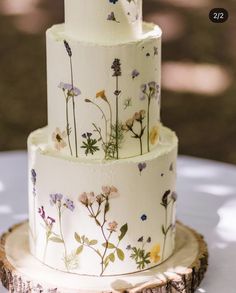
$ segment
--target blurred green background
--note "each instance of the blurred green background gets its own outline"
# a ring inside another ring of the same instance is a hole
[[[144,19],[159,24],[164,31],[163,42],[162,122],[177,132],[180,139],[180,153],[228,162],[236,163],[236,85],[235,81],[236,73],[236,0],[226,0],[222,1],[208,0],[144,0]],[[47,124],[45,30],[53,24],[63,22],[63,0],[0,0],[0,151],[20,149],[25,149],[27,136],[33,130]],[[213,8],[222,6],[229,11],[230,17],[226,23],[220,24],[213,24],[208,17],[209,11]]]

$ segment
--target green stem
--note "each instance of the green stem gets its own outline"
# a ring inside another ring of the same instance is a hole
[[[142,118],[140,122],[140,127],[141,127],[139,139],[140,141],[140,152],[142,156],[143,153],[142,138],[143,123]]]
[[[107,102],[109,107],[110,117],[110,138],[112,134],[112,111],[111,106],[108,100]]]
[[[68,104],[69,100],[67,96],[65,94],[64,92],[64,94],[66,99],[66,121],[67,125],[66,127],[68,142],[69,147],[71,156],[73,156],[73,155],[70,139],[70,131],[69,127],[70,129],[69,122],[69,116],[68,111],[69,113]]]
[[[47,251],[47,249],[49,241],[49,237],[47,234],[46,244],[45,245],[43,257],[43,262],[45,262]]]
[[[118,137],[118,130],[119,132],[118,128],[119,118],[118,116],[119,110],[118,106],[119,107],[118,99],[119,93],[118,95],[119,87],[118,81],[118,76],[116,76],[116,92],[117,90],[116,99],[116,150],[117,154],[116,158],[119,159],[119,152]]]
[[[102,118],[104,118],[105,122],[105,139],[106,137],[105,141],[107,144],[107,139],[108,131],[107,127],[108,121],[104,112],[100,106],[95,103],[91,101],[91,103],[95,106],[100,110],[102,114]],[[100,134],[102,137],[101,133]]]
[[[60,235],[61,239],[63,242],[64,250],[65,258],[65,262],[66,270],[69,271],[67,261],[67,250],[63,234],[62,229],[62,218],[61,207],[58,208],[59,214],[59,223]]]
[[[150,106],[151,98],[149,94],[148,99],[148,104],[147,119],[147,144],[148,152],[150,152]]]
[[[76,112],[75,101],[74,96],[73,96],[72,96],[73,110],[74,129],[75,143],[75,147],[76,157],[78,157],[78,150],[77,133],[76,116]],[[70,63],[71,77],[72,93],[72,94],[73,95],[74,83],[73,74],[73,70],[72,57],[70,57]]]
[[[34,199],[33,200],[34,217],[34,228],[33,237],[34,245],[36,242],[36,234],[37,236],[36,229],[36,214],[35,213],[36,207],[35,194],[33,194]],[[35,185],[34,188],[35,190]]]
[[[105,259],[108,248],[108,244],[111,236],[112,235],[112,231],[111,231],[107,239],[106,240],[106,246],[104,252],[102,256],[101,267],[102,265],[102,270],[100,275],[101,277],[104,273],[106,269],[105,265],[104,264],[104,259]]]
[[[167,212],[168,207],[166,207],[165,210],[165,231],[164,240],[163,247],[162,258],[162,262],[164,260],[165,252],[166,241],[167,235],[167,216],[168,210]]]

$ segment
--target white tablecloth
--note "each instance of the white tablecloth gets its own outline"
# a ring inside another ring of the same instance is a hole
[[[189,157],[180,157],[178,164],[178,183],[177,190],[179,195],[178,204],[178,219],[201,232],[205,237],[209,245],[210,259],[210,265],[206,277],[197,292],[204,293],[235,293],[236,267],[236,167],[231,165]],[[27,218],[27,157],[25,152],[8,152],[4,153],[0,153],[0,233],[6,230],[10,226]],[[0,285],[0,293],[6,293],[5,289]]]

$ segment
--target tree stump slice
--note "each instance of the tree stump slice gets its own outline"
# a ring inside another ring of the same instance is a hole
[[[142,272],[124,275],[99,277],[93,276],[79,276],[72,273],[66,273],[48,267],[40,262],[31,255],[29,251],[28,238],[28,222],[24,222],[13,227],[0,238],[0,278],[3,284],[10,292],[25,293],[111,293],[115,292],[132,293],[191,293],[195,291],[203,279],[207,270],[208,264],[208,252],[207,245],[202,235],[177,221],[176,245],[175,252],[168,260],[156,267]]]

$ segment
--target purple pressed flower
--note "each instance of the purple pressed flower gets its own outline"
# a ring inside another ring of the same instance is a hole
[[[43,220],[45,220],[45,213],[44,208],[42,205],[41,208],[38,209],[38,212]]]
[[[154,46],[154,56],[157,55],[158,55],[158,47]]]
[[[148,83],[149,90],[151,94],[151,96],[157,98],[159,93],[160,86],[154,81]]]
[[[68,199],[66,199],[65,202],[66,209],[67,208],[71,211],[73,212],[75,208],[74,203],[72,200]]]
[[[37,175],[35,170],[33,169],[31,169],[31,173],[32,177],[36,178]]]
[[[178,196],[176,192],[172,192],[171,197],[174,202],[176,202],[178,197]]]
[[[151,237],[148,237],[147,242],[147,243],[151,243]]]
[[[162,198],[162,204],[166,209],[168,205],[168,198],[171,193],[170,189],[169,191],[168,189],[164,194]]]
[[[141,173],[147,166],[148,165],[144,162],[145,163],[140,163],[138,164],[138,168],[140,172]]]
[[[72,84],[60,82],[60,85],[59,83],[58,88],[62,89],[64,91],[68,90],[66,91],[68,91],[68,95],[71,96],[77,96],[81,94],[81,93],[80,89],[79,89],[75,87],[74,88]]]
[[[92,133],[87,133],[87,137],[90,138],[92,135]]]
[[[87,138],[87,136],[85,132],[84,134],[82,134],[83,139],[84,138]]]
[[[133,79],[134,79],[140,75],[140,73],[135,69],[134,69],[131,74]]]
[[[110,21],[114,21],[118,23],[120,22],[118,21],[117,20],[115,16],[114,12],[110,12],[112,13],[108,14],[107,20]]]
[[[35,170],[33,169],[31,169],[31,179],[34,186],[36,183],[36,179],[37,175]]]
[[[120,59],[116,59],[118,58],[114,59],[113,63],[111,67],[111,69],[115,70],[114,71],[113,76],[116,77],[121,76],[121,64]]]
[[[152,90],[156,90],[156,85],[158,84],[154,81],[152,81],[148,83],[149,89]]]
[[[81,94],[81,93],[80,89],[79,89],[75,87],[74,87],[70,90],[70,94],[74,96],[82,95]]]
[[[69,44],[65,39],[64,41],[64,45],[69,56],[70,57],[72,57],[72,51],[69,45]]]
[[[147,87],[147,86],[148,85],[145,84],[141,85],[141,91],[144,93],[146,93]]]
[[[61,194],[50,194],[50,201],[51,205],[54,205],[58,203],[56,202],[61,202],[61,201],[63,197],[63,195]]]

